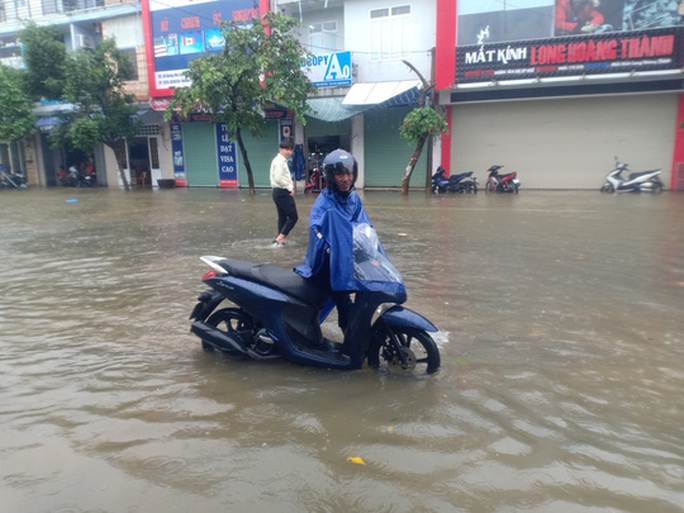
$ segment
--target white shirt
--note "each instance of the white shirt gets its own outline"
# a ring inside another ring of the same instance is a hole
[[[270,182],[272,188],[279,188],[288,190],[289,192],[293,191],[294,187],[289,168],[286,158],[279,152],[272,161],[270,169]]]

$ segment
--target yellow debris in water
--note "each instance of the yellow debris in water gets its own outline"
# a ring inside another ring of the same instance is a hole
[[[351,462],[355,464],[361,465],[365,465],[365,463],[363,459],[361,457],[353,456],[354,457],[349,457],[348,456],[347,461]]]

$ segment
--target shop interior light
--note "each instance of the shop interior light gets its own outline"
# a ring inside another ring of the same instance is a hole
[[[587,75],[586,78],[590,80],[602,80],[621,79],[628,78],[634,74],[627,72],[621,73],[609,73],[605,74]]]
[[[582,79],[586,78],[582,75],[576,75],[572,76],[564,76],[548,77],[542,78],[539,80],[543,83],[571,82],[584,80]]]
[[[632,76],[638,77],[659,76],[674,75],[683,73],[683,69],[671,69],[667,70],[658,70],[648,71],[634,72]]]
[[[495,85],[495,82],[491,81],[487,82],[466,83],[462,83],[456,84],[456,88],[459,89],[473,89],[478,88],[491,87]]]

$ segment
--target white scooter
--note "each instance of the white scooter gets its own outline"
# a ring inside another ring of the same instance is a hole
[[[623,178],[622,173],[628,170],[628,164],[624,163],[620,163],[616,157],[616,164],[614,169],[606,176],[606,180],[600,190],[604,193],[627,192],[648,192],[658,194],[663,191],[664,186],[659,177],[661,170],[657,169],[640,172],[633,172],[629,174],[628,178]]]

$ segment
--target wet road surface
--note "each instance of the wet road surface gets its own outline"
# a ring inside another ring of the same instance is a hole
[[[405,275],[410,306],[437,324],[443,369],[428,379],[381,375],[367,369],[346,373],[287,364],[236,362],[202,351],[187,319],[207,268],[197,258],[207,253],[290,266],[300,263],[306,247],[306,220],[313,198],[297,196],[300,218],[286,248],[269,248],[277,222],[270,192],[199,190],[133,191],[38,189],[0,192],[0,433],[0,511],[34,513],[190,511],[311,512],[653,512],[684,513],[684,195],[606,196],[591,192],[522,191],[516,196],[484,195],[427,197],[421,193],[364,192],[364,204],[394,264]],[[363,457],[365,466],[346,461],[349,456]]]

